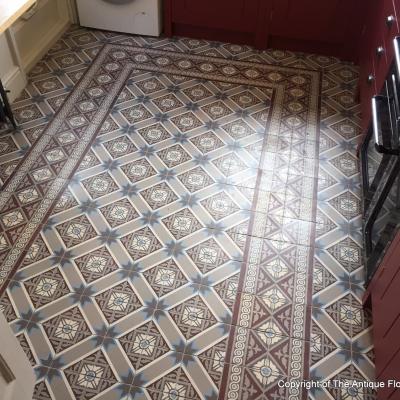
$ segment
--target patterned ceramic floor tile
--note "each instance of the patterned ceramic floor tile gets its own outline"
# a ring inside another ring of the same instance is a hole
[[[18,132],[7,132],[0,138],[0,178],[3,188],[0,198],[0,249],[2,293],[0,307],[35,369],[37,380],[34,399],[149,399],[302,398],[302,393],[278,387],[277,381],[304,378],[373,379],[374,369],[370,316],[361,306],[364,280],[360,228],[360,178],[356,153],[360,124],[360,111],[356,99],[358,68],[333,58],[273,50],[258,52],[249,47],[189,39],[148,38],[72,27],[30,73],[30,83],[13,106],[19,126]],[[350,393],[321,388],[303,395],[309,399],[374,398],[374,392]]]

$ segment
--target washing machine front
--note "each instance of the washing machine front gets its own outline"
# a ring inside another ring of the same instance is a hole
[[[112,31],[153,36],[159,36],[162,30],[161,0],[77,0],[77,4],[80,23],[83,26]]]

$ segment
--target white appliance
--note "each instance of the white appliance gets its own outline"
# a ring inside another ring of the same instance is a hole
[[[126,33],[155,36],[159,36],[162,30],[162,17],[161,6],[162,0],[77,0],[77,5],[80,22],[82,26]]]

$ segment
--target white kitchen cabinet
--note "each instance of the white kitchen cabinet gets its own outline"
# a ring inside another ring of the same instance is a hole
[[[0,36],[0,77],[5,87],[10,91],[9,98],[11,102],[17,98],[27,83],[26,75],[46,53],[67,29],[72,22],[77,22],[75,4],[75,0],[37,0],[35,11],[30,18],[25,20],[23,16],[4,32]]]
[[[14,24],[13,29],[15,39],[20,55],[22,64],[25,71],[29,71],[43,56],[48,50],[59,38],[66,30],[71,23],[72,17],[71,12],[72,0],[38,0],[37,5],[37,10],[26,22],[22,17],[18,22]]]

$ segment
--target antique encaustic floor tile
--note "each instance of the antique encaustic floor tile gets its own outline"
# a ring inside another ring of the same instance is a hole
[[[33,399],[256,399],[373,399],[373,392],[345,393],[329,388],[305,392],[279,387],[280,380],[373,379],[374,363],[370,316],[361,306],[364,282],[360,225],[360,178],[356,153],[357,137],[360,133],[359,107],[355,101],[358,69],[333,58],[271,50],[259,53],[248,47],[190,39],[174,39],[139,37],[72,27],[30,73],[30,82],[13,106],[19,129],[15,132],[5,131],[0,140],[0,288],[0,307],[38,376]]]

